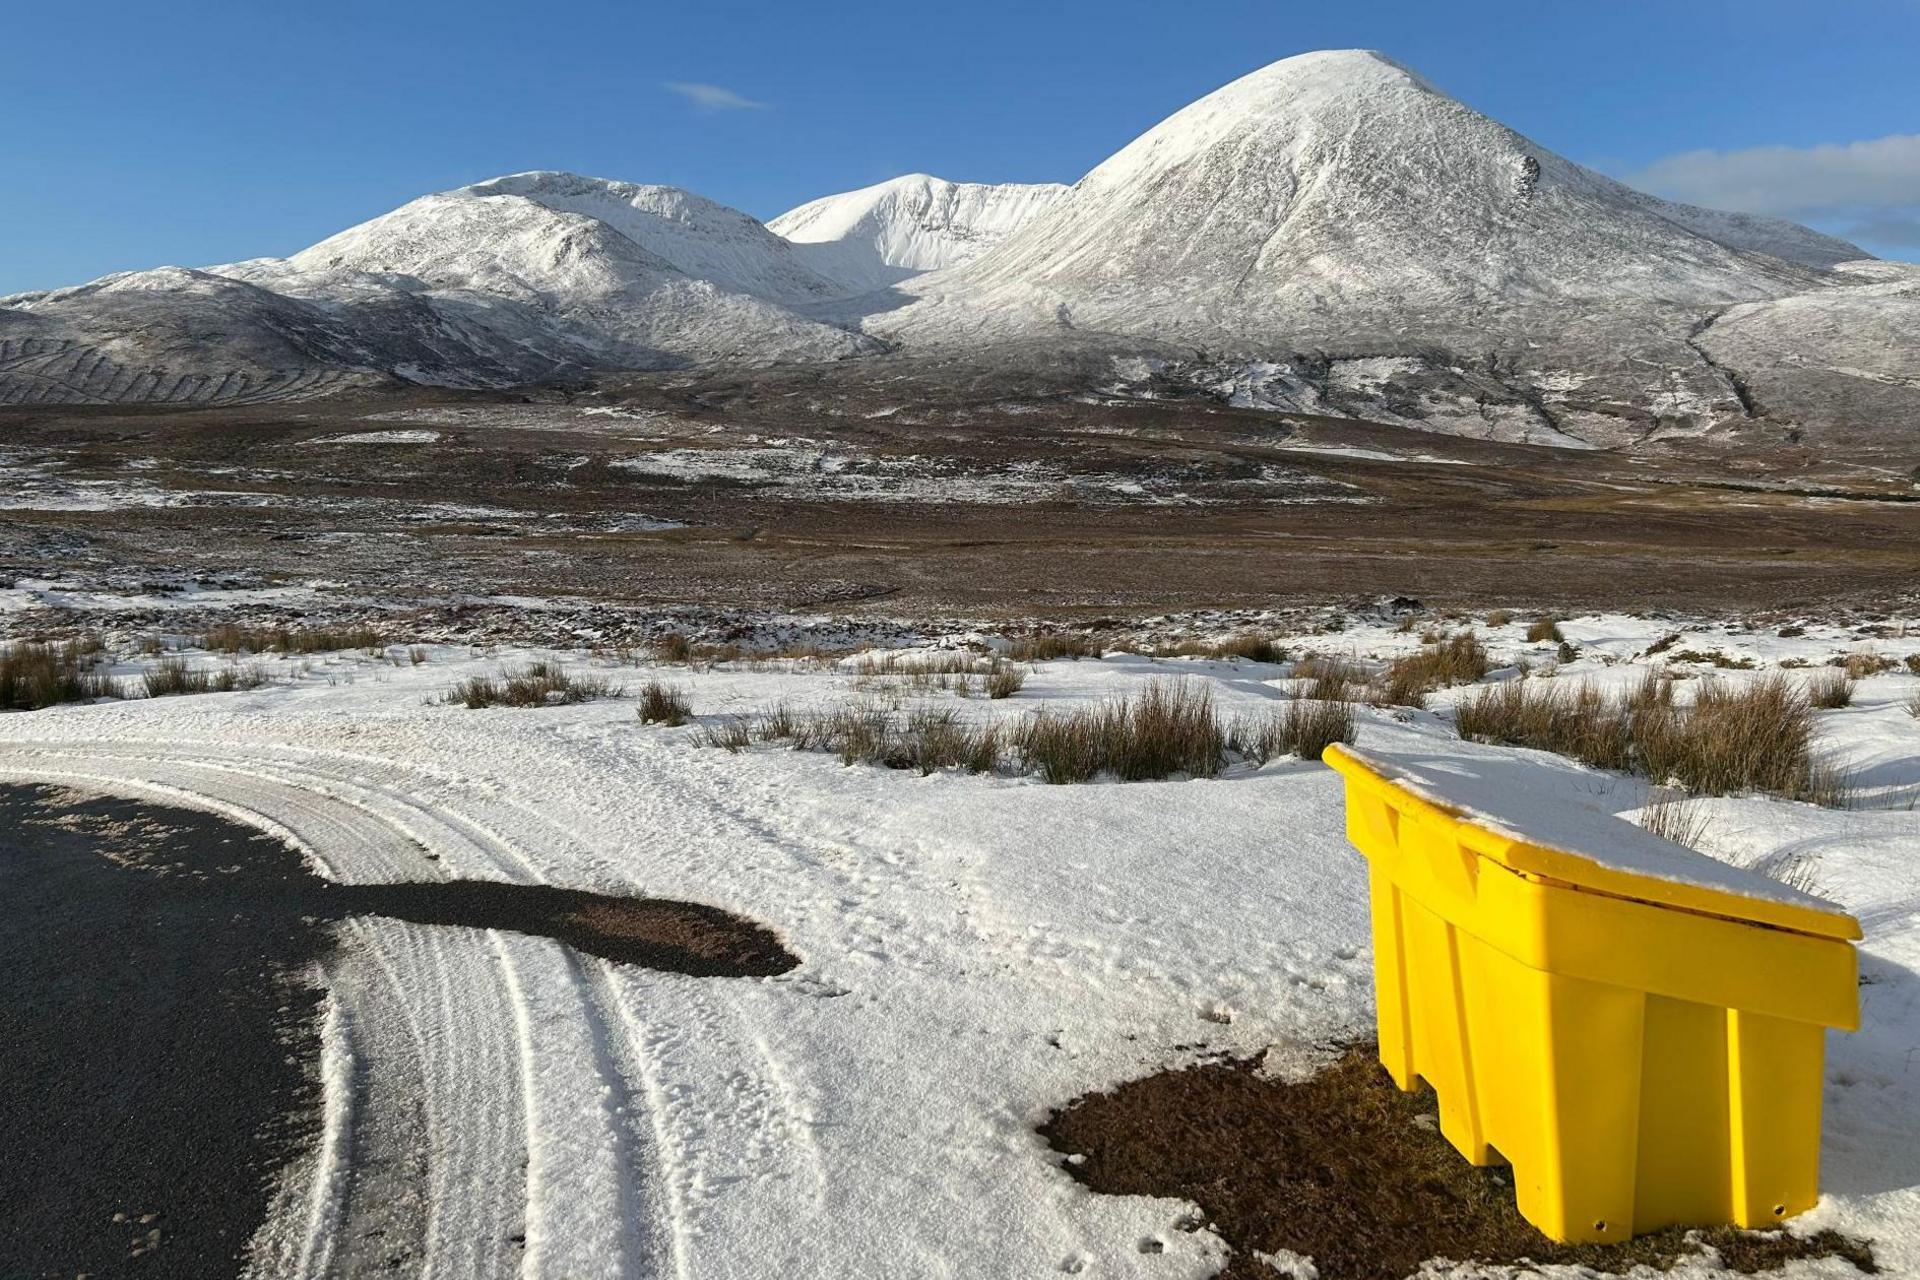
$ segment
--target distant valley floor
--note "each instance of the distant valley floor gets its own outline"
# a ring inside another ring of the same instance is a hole
[[[1028,382],[994,389],[798,368],[751,376],[660,375],[584,396],[479,397],[442,393],[185,412],[113,409],[0,412],[0,588],[12,588],[8,615],[86,608],[95,597],[148,597],[168,612],[218,600],[324,614],[351,607],[482,611],[503,598],[518,611],[552,601],[651,609],[685,606],[916,618],[1125,615],[1415,597],[1430,605],[1787,612],[1803,606],[1887,607],[1920,581],[1920,503],[1909,459],[1874,452],[1823,461],[1797,449],[1742,450],[1738,440],[1673,439],[1630,454],[1506,444],[1365,423],[1223,408],[1218,402],[1123,399]]]

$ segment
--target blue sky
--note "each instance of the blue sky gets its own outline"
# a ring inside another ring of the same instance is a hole
[[[15,5],[0,54],[0,293],[77,282],[114,270],[284,254],[427,192],[526,168],[555,168],[687,187],[765,218],[805,199],[919,169],[959,180],[1071,180],[1168,113],[1256,66],[1310,48],[1377,47],[1419,71],[1446,91],[1571,158],[1684,198],[1789,215],[1847,232],[1885,255],[1920,259],[1920,2],[1728,3],[1257,3],[1252,0],[963,0],[935,5],[818,0],[815,4],[526,2],[234,3],[227,0],[99,0],[91,5]]]

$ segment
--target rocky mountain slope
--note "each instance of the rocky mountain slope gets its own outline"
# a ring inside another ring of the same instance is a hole
[[[408,382],[482,388],[585,379],[606,371],[925,354],[947,361],[1091,364],[1106,395],[1210,394],[1249,407],[1314,412],[1502,440],[1593,448],[1715,433],[1755,446],[1824,432],[1841,441],[1907,441],[1920,404],[1920,333],[1912,274],[1803,226],[1662,202],[1573,163],[1455,101],[1381,54],[1342,50],[1291,57],[1240,79],[1169,117],[1071,186],[958,184],[919,174],[810,202],[767,224],[684,191],[554,173],[517,174],[422,198],[285,259],[124,274],[74,288],[0,299],[0,403],[249,400]]]

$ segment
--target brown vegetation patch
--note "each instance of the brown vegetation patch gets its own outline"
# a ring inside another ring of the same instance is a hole
[[[1615,1246],[1561,1245],[1542,1236],[1515,1208],[1511,1171],[1470,1166],[1438,1132],[1431,1093],[1404,1095],[1391,1083],[1370,1045],[1355,1047],[1322,1073],[1297,1084],[1264,1077],[1257,1060],[1218,1063],[1165,1072],[1078,1099],[1052,1116],[1040,1131],[1054,1149],[1070,1155],[1066,1171],[1096,1192],[1193,1200],[1234,1251],[1222,1280],[1255,1280],[1275,1274],[1255,1253],[1289,1252],[1311,1258],[1322,1280],[1402,1280],[1431,1259],[1576,1264],[1615,1274],[1643,1264],[1664,1269],[1712,1251],[1724,1266],[1746,1274],[1773,1269],[1800,1258],[1840,1257],[1867,1274],[1877,1271],[1869,1246],[1829,1230],[1803,1239],[1783,1231],[1749,1232],[1726,1228],[1660,1231]]]

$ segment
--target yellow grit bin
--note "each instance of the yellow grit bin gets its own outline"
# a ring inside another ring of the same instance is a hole
[[[1552,1239],[1573,1242],[1615,1241],[1670,1225],[1770,1226],[1813,1205],[1817,1197],[1825,1029],[1857,1030],[1856,920],[1823,901],[1661,840],[1599,810],[1570,787],[1561,796],[1457,759],[1330,747],[1325,758],[1345,779],[1348,836],[1369,863],[1380,1057],[1402,1090],[1429,1084],[1437,1093],[1442,1133],[1474,1164],[1511,1163],[1520,1213]]]

